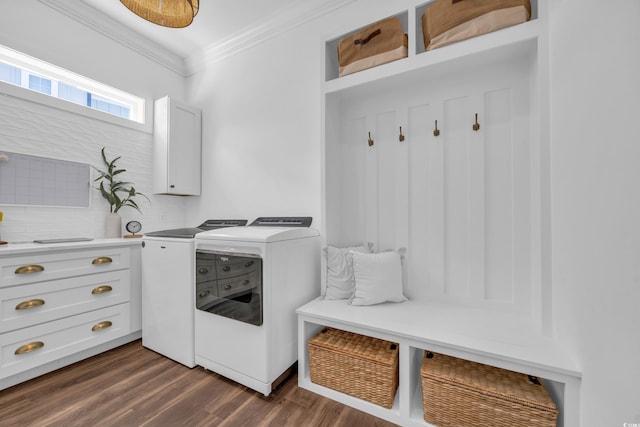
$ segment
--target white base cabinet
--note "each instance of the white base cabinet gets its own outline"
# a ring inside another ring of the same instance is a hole
[[[114,239],[79,244],[34,245],[30,244],[12,244],[0,250],[0,390],[7,387],[133,340],[140,337],[140,243]]]

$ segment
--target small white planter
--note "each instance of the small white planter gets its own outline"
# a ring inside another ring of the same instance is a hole
[[[122,220],[121,216],[117,213],[108,213],[105,219],[105,238],[122,238]]]

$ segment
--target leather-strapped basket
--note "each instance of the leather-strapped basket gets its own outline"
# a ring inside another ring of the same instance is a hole
[[[523,374],[440,354],[425,351],[421,370],[424,418],[426,422],[442,427],[458,427],[462,426],[485,427],[511,427],[516,426],[539,427],[556,427],[558,410],[541,381],[537,378]]]
[[[312,382],[373,403],[388,408],[392,407],[398,385],[398,373],[399,355],[398,344],[375,338],[331,328],[325,328],[308,341],[309,364],[310,376]]]
[[[529,0],[435,0],[425,11],[422,16],[422,26],[425,50],[430,50],[480,35],[528,21],[531,16],[531,6]]]
[[[398,17],[393,17],[378,22],[363,30],[354,33],[340,40],[338,47],[339,73],[340,77],[399,59],[407,57],[408,53],[408,39]]]

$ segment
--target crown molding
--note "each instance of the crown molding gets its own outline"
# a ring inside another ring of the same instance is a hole
[[[38,0],[43,4],[55,10],[130,49],[143,56],[152,60],[183,77],[187,76],[184,59],[183,58],[128,27],[81,1],[75,0]]]
[[[262,23],[242,30],[218,42],[211,44],[202,51],[183,58],[128,27],[81,1],[75,0],[38,0],[43,4],[67,16],[99,33],[177,73],[183,77],[187,77],[203,69],[206,64],[216,62],[236,54],[304,24],[324,16],[358,0],[315,0],[295,1],[291,7],[274,11],[271,15],[266,16]]]
[[[185,58],[186,75],[191,75],[203,69],[206,64],[214,63],[243,51],[293,29],[299,26],[319,18],[358,0],[328,0],[312,1],[306,0],[293,2],[292,6],[275,11],[270,15],[266,16],[260,25],[244,29],[218,42],[211,44],[201,52],[192,55]]]

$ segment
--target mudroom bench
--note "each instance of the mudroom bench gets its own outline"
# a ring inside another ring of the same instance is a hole
[[[351,306],[344,300],[328,300],[316,299],[298,309],[299,386],[402,426],[428,426],[423,417],[423,406],[420,373],[421,362],[425,350],[540,377],[559,409],[558,426],[579,426],[579,392],[581,373],[573,360],[556,340],[543,336],[532,323],[516,315],[434,302],[410,301],[399,303],[387,303],[371,306]],[[393,406],[389,409],[310,382],[307,341],[325,326],[399,343],[399,384]]]

